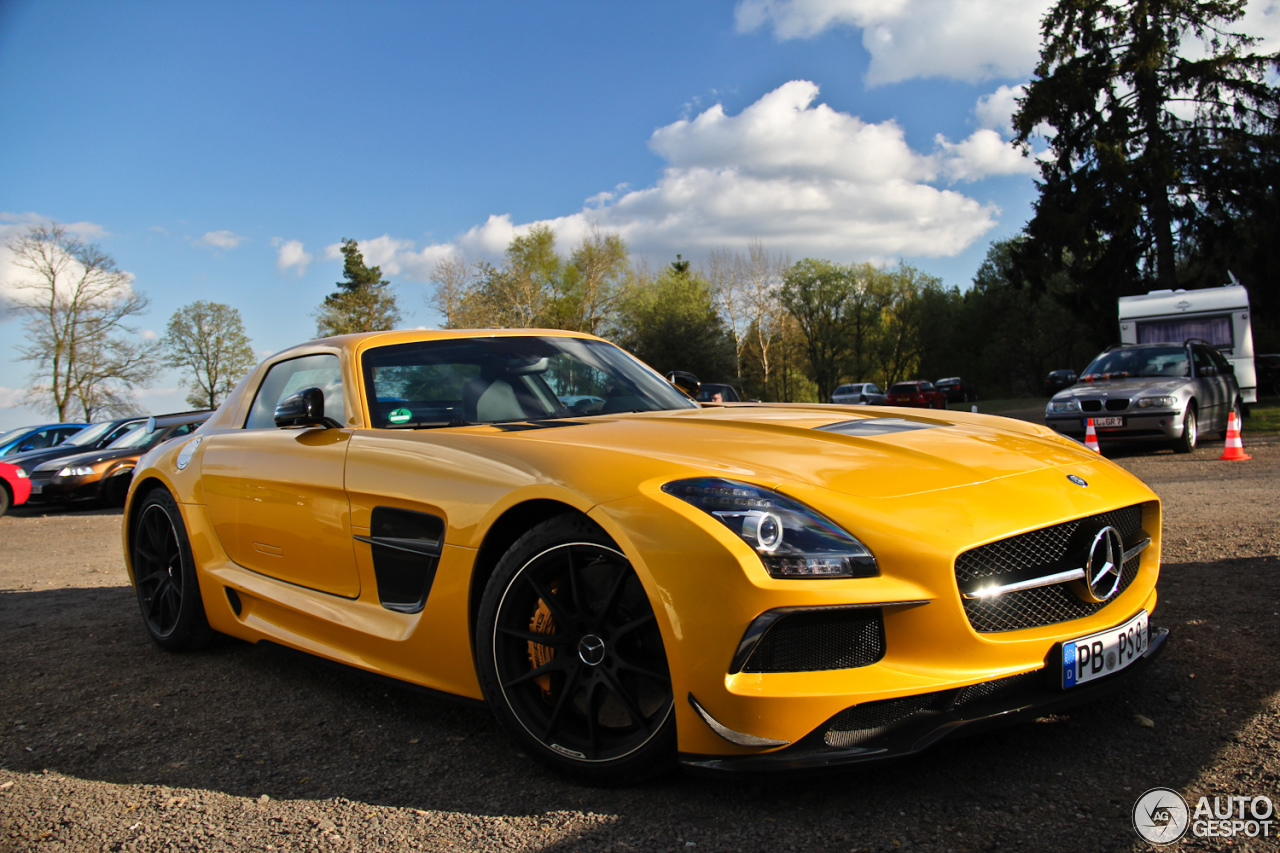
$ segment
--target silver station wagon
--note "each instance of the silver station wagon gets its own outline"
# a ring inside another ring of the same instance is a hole
[[[1201,431],[1214,430],[1225,436],[1230,412],[1241,415],[1242,400],[1237,380],[1227,359],[1210,344],[1190,340],[1184,344],[1128,344],[1113,346],[1102,353],[1081,373],[1077,384],[1054,395],[1046,406],[1046,425],[1067,436],[1083,439],[1088,419],[1092,418],[1099,441],[1115,439],[1171,443],[1178,452],[1190,453],[1196,446]]]

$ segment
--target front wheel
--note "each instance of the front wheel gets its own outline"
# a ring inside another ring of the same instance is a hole
[[[214,639],[214,633],[207,622],[185,525],[175,499],[163,488],[156,488],[144,498],[137,513],[131,542],[134,583],[145,627],[154,641],[167,651],[183,651],[207,646]]]
[[[676,740],[672,684],[657,619],[644,588],[628,560],[596,524],[583,517],[568,515],[547,520],[522,536],[500,561],[483,594],[477,628],[478,666],[482,688],[501,725],[538,760],[557,770],[596,784],[625,784],[648,779],[675,766]]]
[[[1191,453],[1197,445],[1198,435],[1197,413],[1194,405],[1189,403],[1185,412],[1183,420],[1183,429],[1181,437],[1174,442],[1174,450],[1179,453]]]

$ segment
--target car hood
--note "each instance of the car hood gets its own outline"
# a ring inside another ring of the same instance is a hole
[[[1132,378],[1087,382],[1081,381],[1076,385],[1055,394],[1055,398],[1117,396],[1155,395],[1172,393],[1193,380],[1187,377],[1134,377]]]
[[[1097,463],[1099,456],[1043,427],[1006,418],[951,412],[945,417],[909,414],[895,408],[776,407],[747,405],[691,411],[640,413],[622,417],[600,417],[561,421],[562,428],[519,428],[505,434],[504,438],[571,445],[582,450],[572,455],[578,463],[594,464],[589,451],[594,448],[632,455],[659,463],[665,477],[674,468],[688,470],[688,475],[746,479],[765,485],[801,484],[866,498],[898,497],[977,483],[1057,467]]]
[[[108,449],[84,452],[54,459],[41,464],[35,469],[40,471],[59,470],[65,467],[70,467],[90,465],[108,461],[136,461],[145,453],[145,449],[127,448],[114,450]]]

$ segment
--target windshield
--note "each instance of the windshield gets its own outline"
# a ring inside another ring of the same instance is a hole
[[[1088,366],[1080,377],[1081,381],[1090,382],[1137,377],[1186,377],[1190,375],[1186,350],[1182,347],[1170,346],[1112,350],[1101,354]]]
[[[82,447],[92,445],[106,433],[112,426],[112,422],[105,422],[91,425],[77,433],[63,442],[64,445]]]
[[[533,420],[590,415],[698,408],[661,376],[619,348],[601,341],[551,336],[490,337],[419,342],[371,349],[363,355],[363,370],[374,428],[418,428]]]
[[[30,431],[31,427],[25,427],[8,431],[0,434],[0,447],[16,439]]]
[[[110,444],[108,449],[114,450],[119,449],[135,448],[144,446],[149,433],[148,433],[145,422],[134,427]]]

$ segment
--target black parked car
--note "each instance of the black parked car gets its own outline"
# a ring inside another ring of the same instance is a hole
[[[935,388],[946,395],[947,402],[975,402],[978,398],[976,389],[972,381],[959,377],[950,377],[937,380]]]
[[[1258,395],[1280,396],[1280,354],[1264,354],[1255,357],[1255,364],[1257,380]]]
[[[1052,370],[1044,380],[1044,390],[1047,395],[1051,396],[1059,391],[1072,386],[1077,382],[1078,377],[1075,371],[1067,369]]]

